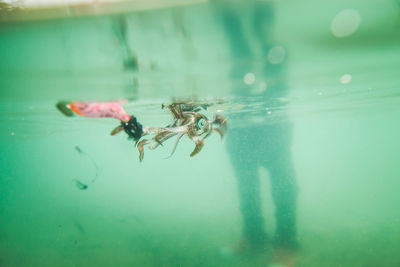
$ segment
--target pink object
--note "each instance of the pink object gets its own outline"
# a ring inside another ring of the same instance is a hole
[[[125,111],[119,102],[83,102],[75,101],[67,105],[68,109],[69,108],[77,114],[87,117],[112,117],[124,122],[129,121],[130,117]]]

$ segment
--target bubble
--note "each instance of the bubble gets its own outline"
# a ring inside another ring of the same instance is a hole
[[[347,84],[351,82],[352,80],[352,75],[348,74],[345,74],[340,77],[340,82],[343,84]]]
[[[358,28],[360,24],[361,20],[360,14],[359,14],[357,10],[351,9],[345,9],[336,14],[331,23],[331,30],[332,34],[336,37],[345,37],[350,35],[354,33]]]
[[[254,94],[261,94],[265,92],[267,88],[267,83],[265,82],[261,82],[255,86],[251,89],[251,93]]]
[[[10,133],[12,137],[13,136],[15,135],[15,132],[12,132]]]
[[[267,88],[267,83],[265,82],[260,82],[259,85],[259,87],[261,91],[265,91]]]
[[[245,74],[244,78],[243,79],[244,83],[248,85],[250,85],[254,84],[256,78],[255,77],[254,73],[248,72],[250,73]]]
[[[275,46],[271,48],[268,53],[268,59],[271,64],[280,64],[284,60],[286,52],[285,51],[284,47],[280,46]]]

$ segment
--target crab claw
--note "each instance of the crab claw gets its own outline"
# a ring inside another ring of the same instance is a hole
[[[139,158],[140,162],[142,162],[144,155],[144,145],[148,144],[149,142],[150,144],[150,141],[146,139],[144,139],[140,141],[137,145],[138,149],[140,154],[139,153]]]
[[[190,155],[190,157],[192,157],[199,153],[203,147],[204,145],[204,141],[202,140],[196,140],[195,143],[196,143],[196,147],[195,148]]]

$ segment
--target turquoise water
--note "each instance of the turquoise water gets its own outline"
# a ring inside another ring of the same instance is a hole
[[[217,134],[211,134],[199,156],[189,158],[195,144],[184,138],[173,156],[167,160],[173,141],[154,151],[146,151],[144,162],[139,162],[137,149],[123,134],[111,138],[109,132],[119,123],[112,119],[66,118],[53,107],[58,100],[70,99],[107,101],[119,99],[130,99],[124,107],[129,114],[134,113],[144,124],[163,126],[170,123],[170,114],[160,106],[175,97],[195,96],[199,100],[217,103],[208,110],[207,115],[220,111],[231,120],[228,135],[238,129],[251,128],[252,121],[239,118],[251,114],[264,114],[261,119],[266,125],[291,122],[293,126],[292,154],[299,191],[297,202],[297,228],[300,247],[297,253],[297,266],[400,266],[400,196],[399,192],[400,124],[399,12],[397,1],[370,1],[363,3],[356,1],[338,1],[320,6],[318,1],[276,1],[273,32],[274,43],[284,48],[286,61],[285,78],[290,92],[284,97],[265,99],[256,94],[267,86],[260,77],[263,54],[249,33],[245,31],[250,47],[256,56],[243,63],[251,62],[250,77],[237,79],[230,77],[230,70],[236,62],[230,52],[229,43],[214,6],[206,3],[185,7],[126,13],[122,15],[106,15],[23,22],[1,23],[0,29],[0,266],[267,266],[273,252],[270,248],[266,253],[243,257],[227,253],[227,249],[241,239],[242,224],[236,180],[227,149],[228,142],[221,142]],[[267,170],[259,169],[262,209],[268,234],[272,236],[275,228],[274,212]],[[232,94],[231,89],[246,82],[257,93],[242,97]],[[335,17],[341,10],[350,10],[344,20],[345,30],[340,31],[340,26],[332,26]],[[130,54],[137,58],[137,68],[125,63]],[[76,187],[75,179],[90,185],[86,191]],[[245,21],[248,14],[247,5],[235,7],[242,10]],[[245,145],[257,141],[245,135],[242,140]],[[340,37],[352,28],[356,28],[348,36]]]

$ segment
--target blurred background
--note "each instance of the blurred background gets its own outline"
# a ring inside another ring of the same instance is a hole
[[[240,119],[241,114],[263,114],[261,119],[267,123],[289,120],[293,123],[292,153],[298,186],[297,225],[300,246],[296,266],[400,266],[400,229],[400,170],[399,165],[400,65],[400,5],[396,0],[338,1],[325,2],[310,0],[245,1],[167,0],[100,1],[0,0],[0,266],[268,266],[264,257],[245,259],[228,254],[226,248],[240,238],[242,225],[233,167],[227,151],[216,134],[208,138],[202,152],[194,158],[189,157],[194,144],[184,139],[171,159],[164,159],[171,146],[147,153],[144,161],[139,164],[137,149],[124,136],[110,137],[109,132],[119,123],[111,119],[65,118],[53,106],[59,100],[130,100],[125,109],[149,125],[167,125],[171,116],[160,108],[162,103],[169,103],[172,97],[191,97],[216,103],[208,112],[222,112],[231,119],[230,130],[249,127],[249,121]],[[265,2],[272,8],[271,25],[266,30],[271,37],[269,51],[263,51],[248,19],[255,2]],[[232,10],[241,16],[241,36],[251,52],[241,58],[233,53],[233,42],[221,19],[223,10]],[[267,171],[260,168],[262,208],[268,233],[274,230],[274,210]],[[264,74],[264,62],[272,66],[284,66],[278,71],[289,91],[283,96],[269,95],[267,100],[259,96],[274,88],[274,79]],[[74,180],[90,183],[96,174],[98,179],[85,190],[78,190]],[[248,95],[242,96],[232,93],[237,86],[249,88]],[[257,141],[244,134],[242,145]],[[233,66],[241,66],[239,74]]]

